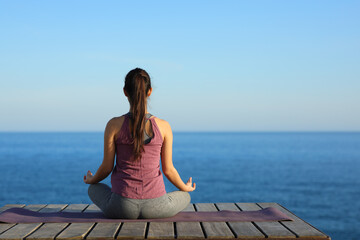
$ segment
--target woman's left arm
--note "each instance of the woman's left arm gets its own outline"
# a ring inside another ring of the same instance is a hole
[[[99,182],[106,178],[112,171],[114,166],[115,150],[115,136],[116,132],[115,123],[114,119],[111,119],[107,124],[105,129],[104,136],[104,156],[102,164],[100,166],[94,175],[89,171],[88,171],[86,176],[84,176],[84,182],[88,184],[94,184]]]

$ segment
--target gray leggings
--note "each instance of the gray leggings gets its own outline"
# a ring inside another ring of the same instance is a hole
[[[88,194],[93,203],[100,208],[106,217],[111,218],[123,218],[127,219],[148,218],[164,218],[173,216],[187,207],[190,202],[190,195],[188,192],[180,191],[176,191],[168,193],[160,197],[151,199],[134,199],[122,197],[121,195],[111,192],[111,188],[108,185],[101,183],[91,184],[88,189]]]

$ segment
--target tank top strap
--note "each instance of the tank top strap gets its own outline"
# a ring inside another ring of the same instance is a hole
[[[153,115],[149,113],[148,112],[145,116],[146,120],[150,119]]]
[[[163,140],[161,132],[159,127],[158,124],[157,125],[155,118],[156,120],[156,116],[153,116],[155,117],[148,119],[151,121],[152,125],[153,128],[152,128],[154,135],[156,135],[161,142]]]

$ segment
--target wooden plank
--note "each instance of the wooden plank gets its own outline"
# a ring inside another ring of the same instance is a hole
[[[42,224],[43,223],[28,223],[26,224],[17,224],[0,234],[0,238],[1,240],[12,239],[22,239],[26,237],[39,228]],[[25,204],[7,204],[9,205],[5,205],[2,209],[8,209],[14,207],[25,207]],[[28,209],[34,208],[36,212],[37,211],[42,208],[40,208],[40,206],[33,205],[29,205]]]
[[[83,239],[92,229],[94,227],[95,223],[71,223],[68,227],[61,232],[61,233],[55,238],[60,240],[63,239]],[[95,209],[91,208],[89,210],[89,208],[91,205],[83,211],[83,209],[79,208],[78,211],[89,212],[91,212]]]
[[[191,203],[189,204],[188,205],[185,209],[181,210],[183,211],[195,211],[194,205]]]
[[[26,239],[33,240],[38,239],[47,240],[51,240],[55,238],[55,236],[69,225],[69,223],[47,223],[43,225],[38,229],[26,238]]]
[[[94,239],[92,240],[99,239],[115,239],[115,236],[121,224],[122,223],[97,223],[93,229],[91,231],[86,237],[86,239]]]
[[[146,222],[124,222],[121,227],[116,239],[144,239],[145,237],[146,230],[147,224]]]
[[[174,226],[173,222],[150,222],[149,225],[147,238],[150,239],[173,239],[175,238],[174,231]]]
[[[204,233],[206,238],[212,238],[221,239],[230,238],[234,238],[234,235],[230,229],[225,222],[202,222],[202,225],[204,229]],[[196,202],[195,207],[197,211],[218,211],[216,207],[213,203],[197,203]]]
[[[25,204],[8,204],[4,205],[4,206],[0,208],[0,213],[11,208],[16,208],[14,207],[21,208],[25,207]]]
[[[43,224],[39,223],[28,223],[26,224],[18,224],[1,234],[0,235],[0,239],[3,240],[12,240],[17,239],[21,240],[33,232],[37,229]]]
[[[26,209],[33,211],[39,211],[45,207],[46,207],[46,204],[30,204],[32,205],[27,205],[23,208]]]
[[[89,205],[87,204],[72,204],[68,205],[64,210],[61,211],[64,212],[81,212],[85,210]]]
[[[67,223],[46,223],[43,225],[38,229],[26,238],[35,240],[36,239],[49,240],[53,239],[61,232],[67,227],[71,224]],[[39,211],[42,212],[54,212],[61,211],[76,212],[80,212],[84,210],[87,206],[85,203],[85,205],[77,204],[70,205],[62,204],[49,204],[44,208]]]
[[[0,226],[0,234],[1,234],[9,229],[15,225],[16,224],[1,223]]]
[[[27,239],[52,239],[68,225],[68,223],[45,223],[35,231],[30,234],[25,238]],[[35,209],[32,211],[47,212],[56,212],[60,211],[66,207],[68,205],[64,204],[49,204],[44,206],[42,205],[29,205],[24,208]]]
[[[295,215],[285,208],[276,203],[258,203],[259,206],[263,208],[270,207],[274,207],[286,214],[294,220],[292,221],[281,221],[281,223],[291,230],[293,232],[300,238],[313,239],[329,239],[329,236],[326,235],[303,220]]]
[[[56,212],[61,211],[68,206],[66,205],[68,204],[47,204],[49,205],[45,205],[47,206],[39,210],[39,212]]]
[[[280,223],[278,222],[253,222],[259,229],[259,230],[265,234],[267,238],[272,239],[280,239],[280,238],[285,240],[290,239],[288,240],[292,240],[297,237]],[[236,203],[236,204],[241,210],[246,211],[260,210],[261,208],[257,205],[254,203]]]
[[[237,238],[246,239],[260,239],[265,238],[265,235],[258,230],[255,225],[251,222],[228,222],[228,224],[234,233]],[[240,209],[233,203],[216,203],[217,208],[220,210],[240,211]]]
[[[63,231],[55,238],[60,240],[63,239],[83,239],[91,230],[95,223],[72,223]]]
[[[175,224],[177,236],[175,237],[182,239],[192,239],[205,238],[204,234],[201,227],[200,222],[176,222]],[[189,204],[183,211],[195,211],[194,205],[193,204]]]
[[[38,211],[46,206],[45,204],[34,204],[30,205],[20,204],[10,204],[6,205],[0,209],[0,212],[2,212],[2,210],[6,210],[14,207],[18,207],[34,211]],[[12,227],[16,225],[16,224],[1,224],[0,227],[0,234],[4,232]],[[25,225],[25,227],[26,228],[17,226],[16,228],[17,230],[15,231],[20,231],[20,229],[27,229]],[[24,232],[24,236],[29,234],[25,233]],[[18,224],[17,225],[21,225],[19,224]]]
[[[101,212],[101,210],[94,204],[90,204],[86,209],[85,211],[88,212]]]
[[[0,213],[11,208],[12,208],[16,207],[21,208],[25,207],[25,204],[7,204],[0,208]],[[16,225],[17,224],[13,224],[4,223],[0,224],[0,235],[11,228],[12,227]]]

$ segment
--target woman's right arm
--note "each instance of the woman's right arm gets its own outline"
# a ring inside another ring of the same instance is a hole
[[[179,190],[188,192],[193,191],[194,191],[196,187],[196,183],[192,183],[192,178],[190,177],[186,184],[183,182],[179,174],[173,164],[172,159],[172,152],[173,136],[171,128],[169,123],[165,121],[162,121],[162,125],[163,129],[162,133],[164,138],[164,140],[161,152],[161,158],[162,170],[164,174],[170,182],[176,186]]]

